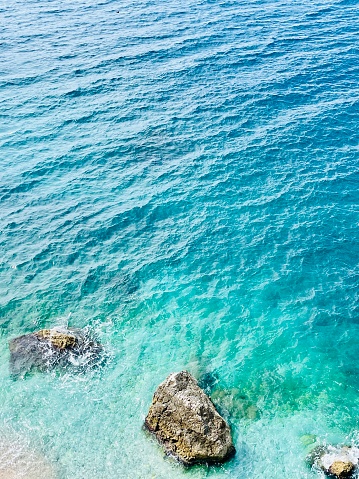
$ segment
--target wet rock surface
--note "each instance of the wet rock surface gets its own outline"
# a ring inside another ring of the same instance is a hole
[[[43,370],[48,370],[57,367],[62,367],[71,366],[75,368],[80,368],[93,365],[100,360],[103,349],[101,345],[91,337],[89,333],[83,330],[74,328],[63,329],[61,328],[55,328],[51,329],[45,329],[13,339],[9,342],[10,354],[10,372],[15,377],[24,375],[34,369]]]
[[[194,377],[186,371],[173,373],[159,386],[154,395],[150,409],[145,421],[146,428],[155,435],[158,440],[164,447],[167,453],[174,456],[185,465],[190,465],[198,463],[216,463],[223,462],[231,457],[235,451],[229,426],[216,410],[212,402],[199,386]]]
[[[322,445],[314,448],[308,456],[307,460],[310,466],[323,471],[330,477],[341,479],[352,477],[357,468],[359,459],[359,449],[355,447],[345,446],[322,446]]]
[[[349,477],[354,471],[355,466],[354,465],[351,461],[346,460],[346,461],[337,460],[332,463],[328,470],[328,472],[332,475],[336,477],[341,478]]]
[[[53,347],[61,350],[73,348],[76,344],[78,342],[78,338],[73,334],[69,331],[65,332],[58,331],[54,329],[44,329],[34,333],[39,339],[47,340]]]

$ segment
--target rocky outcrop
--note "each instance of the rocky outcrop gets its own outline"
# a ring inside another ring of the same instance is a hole
[[[338,446],[316,446],[308,456],[307,459],[310,465],[325,472],[329,476],[340,479],[350,478],[354,473],[356,471],[359,459],[359,449],[355,447],[350,447],[346,446],[342,447]]]
[[[191,465],[197,463],[214,463],[223,462],[232,456],[235,451],[229,426],[216,410],[212,402],[199,386],[197,382],[189,372],[183,371],[178,373],[173,373],[159,386],[154,395],[150,409],[145,421],[146,428],[153,433],[166,450],[167,454],[175,456],[178,460],[186,465]]]
[[[23,375],[33,369],[46,370],[51,369],[58,366],[63,367],[70,365],[73,367],[82,367],[91,365],[98,361],[102,352],[102,346],[97,342],[86,332],[80,329],[71,328],[67,329],[57,328],[45,329],[36,332],[21,336],[10,341],[9,345],[10,351],[10,371],[13,376]]]

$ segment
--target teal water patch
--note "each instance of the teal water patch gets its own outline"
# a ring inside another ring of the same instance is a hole
[[[47,458],[60,479],[252,477],[301,479],[319,476],[304,463],[311,441],[358,445],[358,193],[358,64],[357,10],[355,2],[240,2],[144,2],[62,2],[61,7],[45,1],[8,0],[1,8],[2,32],[0,159],[0,438],[10,430],[19,443]],[[185,469],[170,458],[142,428],[155,388],[169,373],[186,369],[196,376],[231,425],[237,450],[235,458],[223,466]],[[9,375],[9,339],[49,326],[89,327],[105,347],[109,360],[99,368],[76,373],[70,370],[36,373],[14,382]]]
[[[315,435],[320,442],[346,443],[355,440],[357,401],[357,390],[348,391],[342,377],[333,373],[329,364],[309,374],[305,366],[283,358],[279,364],[277,355],[266,353],[267,365],[261,368],[256,356],[256,347],[247,347],[245,360],[241,350],[232,358],[223,359],[226,347],[214,354],[210,347],[212,342],[207,343],[206,353],[194,353],[193,342],[179,332],[173,334],[179,321],[167,319],[166,329],[160,334],[155,327],[139,325],[147,319],[143,317],[136,328],[131,321],[117,331],[109,324],[102,332],[102,339],[114,356],[109,364],[102,369],[78,375],[67,372],[35,374],[23,381],[10,381],[6,367],[2,367],[2,424],[11,424],[23,435],[42,445],[42,451],[51,461],[60,477],[128,477],[128,470],[135,477],[220,477],[235,474],[248,478],[251,474],[296,477],[314,477],[304,462],[308,449],[301,438],[309,434]],[[237,452],[236,458],[220,468],[197,467],[192,470],[184,468],[165,456],[160,447],[141,428],[156,386],[171,371],[187,368],[200,378],[204,371],[216,370],[216,381],[212,393],[214,402],[232,426]],[[1,363],[5,365],[8,354],[5,345]],[[181,325],[186,323],[185,318],[180,317]],[[225,396],[215,392],[225,390]],[[314,363],[314,358],[308,358],[308,362]]]

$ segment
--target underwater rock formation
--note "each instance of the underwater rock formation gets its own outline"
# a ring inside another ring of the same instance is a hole
[[[252,403],[238,388],[224,389],[217,388],[209,395],[214,404],[217,405],[220,412],[224,417],[228,416],[238,419],[256,420],[259,416],[259,411],[255,404]]]
[[[306,447],[311,446],[317,442],[317,436],[313,434],[305,434],[300,437],[300,439],[301,443]]]
[[[148,414],[145,420],[145,425],[149,431],[153,433],[159,442],[163,444],[167,453],[174,456],[185,465],[191,465],[197,463],[212,463],[223,462],[232,456],[235,451],[229,426],[216,410],[212,402],[199,386],[197,382],[189,372],[184,371],[169,375],[156,391]]]
[[[342,446],[344,447],[336,446],[316,446],[311,452],[306,459],[310,465],[323,471],[328,475],[335,478],[342,479],[351,477],[357,468],[359,457],[359,449],[355,447]]]
[[[84,330],[72,328],[67,329],[57,328],[45,329],[13,339],[9,342],[10,354],[10,371],[13,376],[23,375],[35,368],[41,370],[47,370],[58,366],[63,367],[70,365],[74,367],[82,367],[91,365],[98,361],[103,350],[102,346],[97,342]]]

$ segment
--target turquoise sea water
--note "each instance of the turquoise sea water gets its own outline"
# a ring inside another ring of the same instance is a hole
[[[359,444],[359,228],[359,10],[357,1],[211,1],[107,0],[102,1],[4,0],[0,6],[0,385],[0,437],[15,437],[48,458],[59,479],[223,479],[298,479],[319,477],[304,464],[309,434],[319,441]],[[202,383],[232,427],[237,453],[234,459],[221,467],[185,469],[171,460],[141,428],[155,388],[171,371],[190,370]],[[69,370],[44,374],[36,373],[15,382],[9,375],[8,339],[40,328],[67,324],[90,328],[106,347],[108,362],[99,369],[76,374]]]

